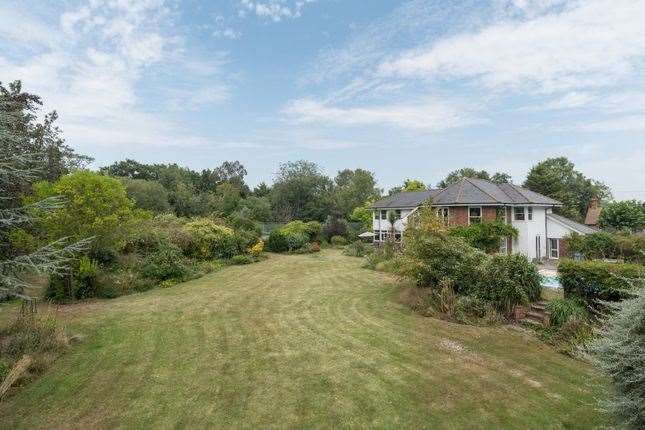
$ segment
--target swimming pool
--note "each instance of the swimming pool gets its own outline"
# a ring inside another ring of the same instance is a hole
[[[542,274],[542,281],[541,285],[544,287],[551,288],[555,289],[562,288],[559,279],[557,275],[548,275]]]

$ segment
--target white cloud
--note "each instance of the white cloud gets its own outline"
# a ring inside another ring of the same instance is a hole
[[[283,113],[295,123],[306,124],[352,126],[378,126],[385,125],[401,128],[437,132],[480,122],[474,115],[443,102],[435,101],[430,101],[414,104],[397,104],[363,107],[350,107],[346,108],[328,105],[309,99],[299,99],[292,102],[283,109]]]
[[[588,0],[570,2],[560,11],[540,15],[532,19],[503,22],[488,26],[477,32],[467,32],[443,39],[424,47],[409,51],[392,60],[383,62],[379,71],[385,76],[438,80],[468,78],[475,79],[488,87],[520,88],[524,90],[551,91],[613,84],[618,79],[631,75],[638,70],[638,65],[645,57],[645,33],[642,26],[645,21],[645,0]]]
[[[45,25],[24,11],[19,14],[36,23],[37,37],[29,35],[28,31],[19,39],[0,30],[0,44],[11,37],[20,55],[6,56],[0,51],[0,76],[8,80],[21,79],[25,90],[40,95],[45,103],[45,109],[59,110],[62,128],[68,141],[112,146],[141,145],[199,144],[205,140],[171,119],[162,108],[196,109],[205,105],[218,104],[228,99],[231,90],[221,68],[227,63],[226,55],[220,52],[211,53],[209,59],[187,56],[171,12],[163,0],[144,0],[140,1],[118,0],[110,1],[92,0],[71,10],[64,11],[57,19]],[[165,81],[148,94],[163,100],[160,104],[143,95],[151,77]],[[0,23],[7,17],[0,11]],[[34,49],[39,55],[29,55]]]
[[[258,1],[250,0],[240,0],[240,16],[244,16],[247,11],[255,14],[260,17],[269,19],[275,22],[279,22],[285,19],[291,19],[300,17],[305,6],[314,2],[317,0],[298,0],[294,1],[282,0],[262,0]]]

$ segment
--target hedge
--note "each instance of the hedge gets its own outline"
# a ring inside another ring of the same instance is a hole
[[[565,297],[579,297],[591,306],[598,307],[600,301],[607,301],[611,302],[620,301],[628,297],[634,283],[629,281],[631,280],[645,277],[645,266],[628,263],[611,263],[600,261],[584,261],[562,260],[558,266],[559,278],[564,290]]]

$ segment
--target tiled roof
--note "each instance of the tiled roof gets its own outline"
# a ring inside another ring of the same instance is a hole
[[[589,234],[593,233],[598,232],[598,230],[589,226],[582,224],[572,220],[560,215],[552,213],[547,214],[547,219],[555,220],[579,233],[584,234]]]
[[[425,190],[427,191],[411,192],[402,192],[388,196],[375,202],[372,206],[374,208],[409,208],[419,206],[441,190]]]
[[[540,194],[513,184],[497,184],[487,180],[468,178],[463,178],[458,182],[440,190],[431,190],[419,192],[402,192],[382,199],[373,204],[372,208],[394,208],[417,207],[431,197],[433,205],[471,205],[476,204],[505,205],[528,204],[548,205],[559,206],[560,202]]]

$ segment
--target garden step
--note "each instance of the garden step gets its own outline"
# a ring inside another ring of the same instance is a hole
[[[543,312],[546,310],[546,305],[541,304],[537,303],[532,303],[530,306],[531,310]]]
[[[540,322],[542,321],[535,321],[534,319],[526,318],[525,318],[521,320],[521,322],[522,324],[533,327],[541,327],[544,325]]]
[[[530,311],[526,313],[526,318],[531,319],[538,322],[542,323],[544,319],[544,314],[542,313]]]

